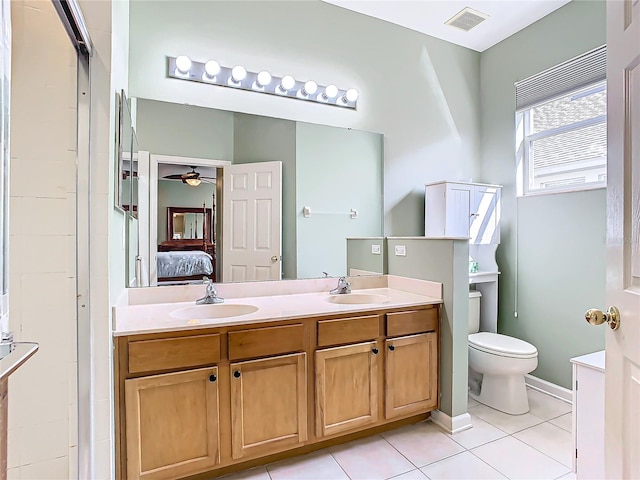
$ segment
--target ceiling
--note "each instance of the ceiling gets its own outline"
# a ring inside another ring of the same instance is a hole
[[[568,0],[408,0],[323,0],[329,3],[377,18],[481,52],[487,49],[571,1]],[[490,17],[468,32],[443,24],[466,6],[488,15]]]

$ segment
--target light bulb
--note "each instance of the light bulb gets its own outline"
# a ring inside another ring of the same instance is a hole
[[[182,55],[178,56],[175,60],[176,69],[177,69],[179,73],[183,74],[187,74],[189,71],[192,65],[192,63],[189,57]]]
[[[312,95],[316,93],[318,86],[316,82],[312,80],[306,81],[303,87],[303,94],[308,95]]]
[[[233,81],[237,83],[240,82],[246,77],[247,73],[246,69],[242,66],[241,65],[237,65],[233,67],[232,72],[232,77]]]
[[[280,87],[283,91],[287,91],[293,88],[295,84],[295,79],[290,75],[286,75],[282,78],[281,82]]]
[[[198,178],[189,178],[185,179],[185,181],[189,186],[191,186],[195,187],[200,185],[201,184],[201,180]]]
[[[322,96],[326,99],[331,99],[336,97],[338,93],[338,89],[335,85],[331,84],[325,88],[325,90]]]
[[[267,71],[263,70],[258,73],[256,78],[258,87],[262,87],[266,86],[270,84],[272,80],[272,78],[271,74]]]
[[[207,61],[204,67],[206,76],[210,78],[211,79],[214,77],[220,72],[221,68],[218,62],[214,60],[209,60],[211,61]]]
[[[354,102],[358,99],[359,93],[356,89],[351,89],[347,90],[343,98],[344,102]]]

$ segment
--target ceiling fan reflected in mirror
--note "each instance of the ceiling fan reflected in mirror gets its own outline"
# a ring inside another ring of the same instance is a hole
[[[197,166],[189,166],[192,170],[188,172],[181,174],[175,174],[167,175],[161,178],[173,180],[180,180],[187,185],[195,187],[199,185],[204,181],[206,183],[215,183],[209,180],[215,181],[215,177],[209,177],[201,176],[199,172],[196,171]]]

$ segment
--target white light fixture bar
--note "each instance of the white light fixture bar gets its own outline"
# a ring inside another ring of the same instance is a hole
[[[168,77],[177,79],[185,80],[255,92],[281,96],[352,109],[356,109],[359,95],[357,89],[340,89],[334,85],[322,86],[312,80],[298,81],[290,75],[279,77],[271,75],[268,71],[252,72],[248,71],[241,65],[226,67],[213,60],[202,62],[193,61],[188,56],[180,56],[176,57],[168,57]]]

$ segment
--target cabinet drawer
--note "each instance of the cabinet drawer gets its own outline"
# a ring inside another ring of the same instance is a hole
[[[253,329],[229,332],[228,336],[229,350],[229,359],[233,360],[296,352],[304,349],[303,334],[304,329],[302,324],[291,325]]]
[[[438,307],[433,307],[428,309],[394,313],[387,314],[386,324],[388,337],[401,336],[438,330]]]
[[[134,341],[129,343],[129,373],[136,373],[181,368],[187,368],[214,364],[220,361],[220,334],[215,334],[207,335],[191,336],[165,339]]]
[[[318,321],[317,343],[319,347],[348,343],[352,343],[375,339],[379,336],[379,316],[374,315],[370,316],[366,316],[342,319]]]

